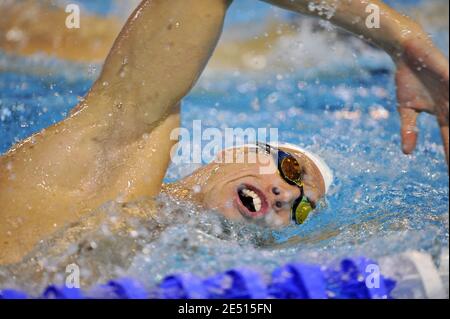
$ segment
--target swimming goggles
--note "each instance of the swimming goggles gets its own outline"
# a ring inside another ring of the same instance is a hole
[[[300,189],[300,195],[293,203],[291,210],[291,217],[294,222],[299,225],[303,223],[311,212],[315,207],[304,194],[304,186],[303,181],[304,173],[296,157],[291,154],[268,144],[258,142],[256,146],[267,154],[274,156],[274,160],[277,162],[279,175],[289,184],[296,186]]]

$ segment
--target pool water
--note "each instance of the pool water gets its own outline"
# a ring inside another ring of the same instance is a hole
[[[253,1],[242,1],[242,4],[234,4],[224,32],[227,39],[243,37],[236,33],[236,27],[249,24],[256,17],[277,18],[301,27],[298,32],[279,39],[264,58],[266,66],[263,70],[217,69],[209,66],[194,90],[184,99],[182,113],[183,127],[192,128],[192,120],[201,120],[204,127],[240,127],[245,128],[278,127],[281,141],[297,144],[321,155],[334,171],[335,181],[321,207],[302,226],[292,226],[280,231],[268,231],[246,226],[229,224],[223,232],[224,221],[211,212],[199,212],[187,204],[161,198],[163,219],[157,236],[145,237],[151,227],[136,233],[141,249],[131,256],[125,255],[127,238],[100,231],[91,233],[86,237],[91,242],[109,241],[117,245],[116,258],[111,258],[99,249],[95,256],[72,251],[47,260],[43,250],[35,254],[49,274],[31,283],[26,268],[1,269],[0,276],[8,284],[31,290],[40,288],[52,281],[62,280],[57,274],[57,267],[66,264],[69,255],[74,256],[86,273],[92,273],[89,265],[96,261],[108,263],[96,281],[131,274],[149,285],[174,272],[189,271],[203,276],[237,266],[251,266],[267,274],[277,266],[293,260],[320,263],[329,262],[348,255],[374,258],[395,255],[411,249],[425,251],[437,259],[441,252],[448,249],[448,176],[437,125],[431,115],[420,116],[420,139],[418,148],[414,155],[406,156],[401,153],[392,63],[385,54],[324,24],[318,24],[308,19],[300,21],[287,13],[264,4],[253,5]],[[62,119],[91,86],[101,66],[75,63],[40,55],[29,57],[14,57],[0,51],[0,120],[0,154],[16,142]],[[448,11],[445,25],[435,24],[432,19],[426,20],[425,26],[448,57]],[[166,179],[170,181],[186,175],[199,166],[192,164],[180,164],[170,166]],[[401,10],[413,10],[408,6],[413,4],[426,12],[443,1],[396,1]],[[177,217],[170,221],[174,211],[180,211],[191,219]],[[109,7],[93,6],[104,15]],[[112,214],[119,209],[112,204],[106,210]],[[264,36],[247,33],[247,37]]]

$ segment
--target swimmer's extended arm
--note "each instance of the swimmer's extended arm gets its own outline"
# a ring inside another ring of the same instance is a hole
[[[415,149],[417,138],[416,118],[419,112],[428,112],[436,115],[440,127],[447,160],[449,159],[449,68],[448,61],[443,55],[433,44],[429,37],[417,23],[395,11],[381,1],[373,0],[262,0],[289,10],[326,19],[336,25],[365,38],[390,54],[397,66],[397,72],[396,76],[398,103],[402,126],[401,133],[402,137],[403,151],[409,154]],[[380,14],[380,21],[379,28],[369,28],[366,24],[367,18],[378,9]]]

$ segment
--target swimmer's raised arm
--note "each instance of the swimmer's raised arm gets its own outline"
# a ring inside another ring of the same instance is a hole
[[[75,221],[110,200],[129,201],[144,196],[158,195],[170,158],[170,150],[175,141],[170,140],[170,132],[179,126],[179,102],[190,90],[203,70],[215,47],[221,33],[224,17],[231,0],[144,0],[129,19],[112,48],[99,78],[84,99],[65,120],[37,134],[17,145],[0,158],[0,264],[18,261],[38,241],[67,224]]]
[[[415,149],[417,138],[416,120],[419,112],[428,112],[436,115],[441,131],[447,162],[449,158],[449,68],[448,61],[443,55],[433,44],[429,37],[419,25],[409,18],[399,13],[382,2],[377,0],[348,0],[344,1],[330,0],[262,0],[289,10],[326,19],[336,25],[365,38],[389,53],[397,66],[396,80],[397,84],[398,107],[401,119],[401,131],[403,150],[407,155]],[[380,21],[379,28],[369,28],[366,24],[367,18],[374,8],[379,9],[380,15]]]
[[[124,195],[126,200],[131,200],[144,195],[157,195],[169,163],[171,146],[176,142],[170,140],[171,131],[179,126],[179,102],[193,87],[206,65],[215,48],[221,33],[225,14],[232,0],[144,0],[129,18],[114,44],[106,60],[101,74],[86,98],[73,112],[81,117],[92,118],[99,127],[99,119],[104,126],[96,130],[96,140],[101,148],[103,167],[118,185],[112,188]],[[108,189],[112,186],[108,181]]]

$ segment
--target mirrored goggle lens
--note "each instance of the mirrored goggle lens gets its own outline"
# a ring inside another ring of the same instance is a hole
[[[312,205],[307,201],[303,200],[297,205],[292,208],[296,210],[293,213],[293,218],[297,225],[298,224],[302,224],[307,218],[313,209]]]
[[[293,157],[292,156],[288,156],[281,161],[281,163],[280,167],[283,174],[286,178],[292,182],[299,183],[302,179],[302,171],[300,165],[297,160]]]

